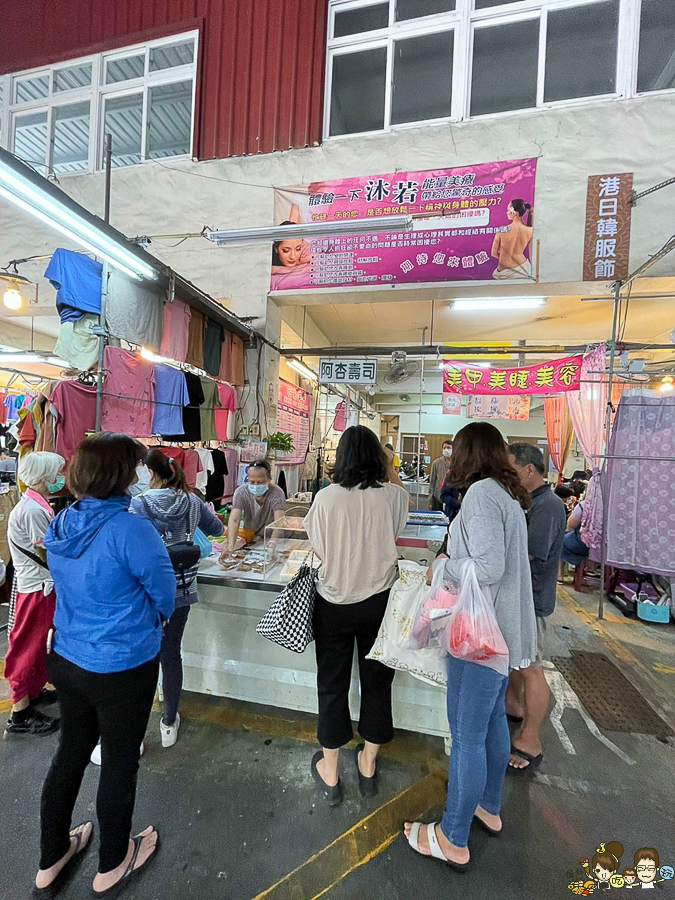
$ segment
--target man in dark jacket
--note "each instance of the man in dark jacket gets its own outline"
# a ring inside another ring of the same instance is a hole
[[[516,720],[522,719],[522,726],[512,742],[509,771],[521,773],[538,765],[543,757],[539,731],[548,711],[550,693],[542,667],[543,651],[542,643],[545,632],[546,618],[554,612],[558,569],[566,528],[566,515],[564,505],[544,479],[545,467],[543,454],[538,447],[524,442],[509,445],[509,461],[518,473],[522,484],[531,494],[532,504],[527,513],[528,546],[538,637],[538,657],[530,666],[511,673],[506,698],[507,715]]]

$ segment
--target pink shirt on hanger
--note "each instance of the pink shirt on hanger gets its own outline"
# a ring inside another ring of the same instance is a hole
[[[215,410],[215,427],[217,438],[222,441],[228,440],[228,426],[229,414],[236,412],[236,394],[234,389],[230,384],[218,383],[218,392],[221,406]]]
[[[160,351],[161,356],[180,362],[185,362],[187,354],[189,329],[191,314],[191,308],[182,301],[175,299],[171,302],[167,301],[164,306],[164,328]]]
[[[88,431],[94,431],[96,415],[96,391],[95,387],[74,381],[63,381],[58,383],[51,394],[50,403],[56,411],[58,418],[55,435],[55,451],[65,459],[69,460],[77,446],[85,437]]]
[[[101,425],[102,431],[119,432],[135,437],[148,437],[152,435],[152,424],[154,413],[154,366],[137,354],[118,348],[107,346],[104,352],[104,362],[105,376],[103,386]]]
[[[203,469],[202,463],[199,455],[195,449],[185,449],[185,456],[184,471],[187,483],[190,488],[195,489],[197,480],[197,476]]]

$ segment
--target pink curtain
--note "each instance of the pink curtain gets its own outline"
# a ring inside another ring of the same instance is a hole
[[[543,403],[546,432],[549,451],[553,465],[562,478],[564,468],[571,445],[573,433],[572,421],[563,395],[553,397],[545,397]]]
[[[581,383],[579,392],[571,391],[566,394],[568,407],[576,436],[587,459],[594,470],[599,468],[602,461],[597,458],[602,452],[607,401],[607,387],[605,371],[606,344],[602,343],[594,350],[584,356],[581,373]]]
[[[602,542],[602,495],[599,473],[603,460],[599,459],[604,443],[607,400],[607,384],[605,372],[606,344],[602,343],[594,350],[584,356],[581,373],[581,383],[579,392],[570,392],[566,394],[568,407],[577,439],[594,473],[587,490],[580,536],[590,549],[592,558],[597,558]]]

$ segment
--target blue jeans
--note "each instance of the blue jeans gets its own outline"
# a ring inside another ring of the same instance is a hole
[[[443,833],[453,845],[463,848],[467,846],[470,828],[476,808],[480,805],[488,813],[499,816],[503,784],[510,753],[510,737],[505,711],[504,700],[508,679],[487,667],[449,657],[447,697],[448,717],[452,738],[448,788],[445,811],[440,826]]]

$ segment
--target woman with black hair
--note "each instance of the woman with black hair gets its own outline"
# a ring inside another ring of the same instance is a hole
[[[354,648],[357,644],[361,692],[361,710],[358,730],[365,743],[355,750],[361,796],[371,797],[378,793],[376,760],[380,746],[393,738],[391,689],[395,671],[367,658],[382,623],[390,590],[396,579],[398,554],[396,542],[406,525],[410,500],[393,466],[393,454],[382,447],[373,431],[363,425],[346,429],[338,445],[331,484],[320,491],[303,523],[312,546],[321,563],[313,623],[315,641],[319,709],[318,739],[323,748],[312,759],[312,774],[331,807],[342,803],[342,790],[338,771],[339,749],[353,738],[349,703],[349,696]]]
[[[520,198],[514,198],[508,205],[506,213],[510,223],[508,230],[504,232],[498,232],[495,236],[491,252],[491,256],[498,259],[498,264],[493,274],[493,278],[497,280],[505,280],[517,278],[530,278],[532,274],[532,262],[525,255],[525,250],[531,245],[533,233],[531,205]]]
[[[175,542],[185,541],[199,529],[208,536],[221,536],[224,531],[223,523],[188,487],[182,467],[176,460],[166,457],[159,449],[149,450],[145,461],[151,477],[149,491],[131,501],[131,512],[149,520],[163,537]],[[180,724],[178,707],[183,681],[181,645],[191,606],[198,601],[196,568],[184,574],[183,584],[177,584],[174,613],[164,627],[160,655],[163,697],[163,715],[160,721],[160,735],[163,748],[170,748],[176,743]]]
[[[282,289],[288,285],[290,276],[299,276],[303,277],[311,257],[310,244],[301,237],[295,237],[284,240],[273,241],[273,248],[271,274],[271,290]],[[281,226],[285,226],[299,224],[290,220],[282,221]]]

